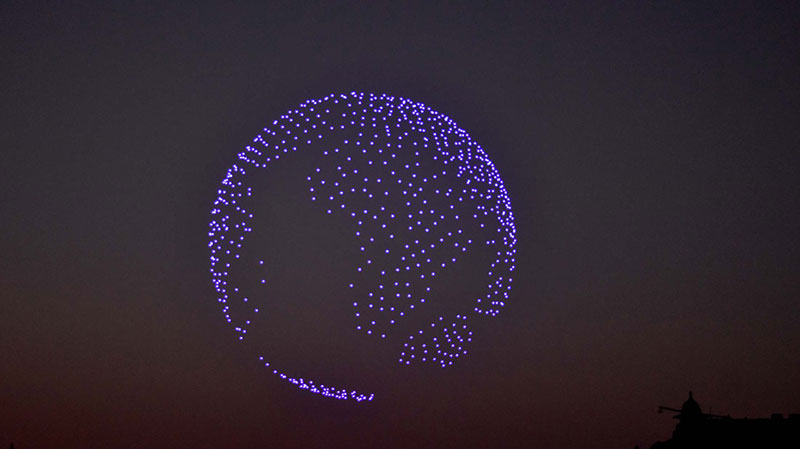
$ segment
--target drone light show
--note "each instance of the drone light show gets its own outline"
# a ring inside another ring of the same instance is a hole
[[[281,173],[292,173],[317,217],[312,224],[330,228],[329,219],[342,224],[343,236],[353,255],[339,264],[346,274],[335,280],[346,298],[331,294],[337,310],[345,310],[359,339],[376,342],[399,369],[424,363],[447,369],[466,357],[474,337],[471,323],[496,316],[509,298],[515,266],[516,231],[510,200],[499,173],[482,148],[450,118],[418,102],[399,97],[352,92],[306,101],[273,121],[238,156],[238,161],[226,171],[214,202],[209,227],[210,272],[221,311],[239,340],[248,342],[268,315],[280,313],[270,306],[283,300],[269,291],[280,265],[269,248],[258,243],[257,234],[276,237],[269,226],[281,220],[281,213],[264,211],[263,200],[287,194],[287,189],[258,189],[259,181]],[[273,359],[260,342],[255,344],[258,360],[273,374],[300,388],[325,397],[369,402],[376,396],[359,385],[334,385],[322,376],[310,379]],[[457,269],[466,263],[476,268],[477,275],[465,275]]]

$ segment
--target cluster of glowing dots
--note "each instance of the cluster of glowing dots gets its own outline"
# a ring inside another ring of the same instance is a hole
[[[496,316],[509,296],[515,264],[516,231],[509,198],[497,170],[479,145],[450,119],[421,103],[402,98],[353,92],[307,101],[274,121],[238,155],[240,162],[228,169],[213,207],[209,233],[211,276],[224,316],[242,341],[260,309],[228,276],[235,267],[255,215],[247,200],[254,194],[246,178],[297,152],[321,154],[305,179],[310,200],[319,205],[322,214],[340,215],[350,221],[361,258],[347,284],[353,295],[352,306],[356,329],[370,338],[387,339],[398,324],[436,299],[435,279],[477,245],[483,245],[492,256],[486,262],[486,287],[472,297],[466,310],[448,317],[441,316],[404,338],[398,360],[400,364],[433,363],[446,367],[465,354],[473,336],[467,325],[468,317]],[[339,399],[371,400],[374,395],[320,384],[274,369],[262,355],[258,359],[278,377],[310,392]]]

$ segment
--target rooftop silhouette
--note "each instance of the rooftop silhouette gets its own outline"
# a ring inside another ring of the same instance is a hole
[[[768,418],[733,418],[728,415],[720,415],[704,413],[690,390],[689,396],[680,409],[659,405],[659,413],[666,411],[678,412],[673,418],[679,421],[670,439],[654,443],[650,449],[703,448],[728,448],[732,447],[749,448],[793,448],[800,447],[800,414],[792,414],[785,416],[780,413],[774,413]]]

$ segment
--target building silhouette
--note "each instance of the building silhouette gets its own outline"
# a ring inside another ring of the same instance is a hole
[[[663,406],[659,406],[659,414],[665,410],[679,413],[673,417],[679,421],[670,440],[655,442],[651,449],[702,448],[706,449],[719,448],[756,448],[760,449],[787,448],[800,449],[800,414],[785,415],[776,412],[769,418],[734,418],[727,416],[704,413],[690,391],[689,396],[680,409]]]

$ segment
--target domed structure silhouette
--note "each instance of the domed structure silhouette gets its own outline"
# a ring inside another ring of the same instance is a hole
[[[682,406],[680,410],[680,419],[695,419],[702,418],[703,414],[701,409],[698,403],[693,397],[692,391],[689,391],[689,396]]]
[[[663,406],[658,407],[659,414],[665,410],[679,413],[673,417],[679,420],[671,439],[654,443],[651,449],[702,448],[756,448],[760,449],[800,447],[800,414],[791,414],[786,417],[780,413],[775,413],[769,418],[750,419],[704,413],[690,390],[689,396],[680,409]]]

